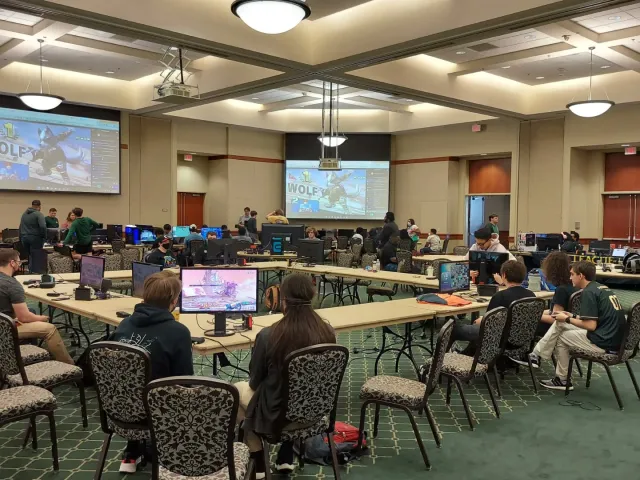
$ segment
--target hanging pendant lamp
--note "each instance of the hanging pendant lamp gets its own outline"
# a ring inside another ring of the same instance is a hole
[[[339,133],[339,85],[336,85],[335,96],[335,109],[334,106],[334,83],[329,83],[329,105],[328,118],[327,117],[325,105],[326,103],[326,83],[323,81],[323,97],[322,120],[322,132],[318,139],[324,146],[335,148],[341,146],[347,139],[346,135]],[[325,129],[325,119],[328,119],[329,128],[328,133]]]
[[[53,109],[60,105],[65,100],[63,97],[44,93],[43,90],[43,68],[42,45],[44,40],[38,38],[40,54],[40,93],[22,93],[17,95],[25,105],[36,110],[45,111]],[[27,85],[27,90],[30,88]]]
[[[599,116],[608,111],[611,107],[615,105],[615,102],[608,100],[593,100],[592,97],[593,62],[593,51],[596,47],[590,47],[591,54],[590,65],[589,90],[589,96],[587,101],[573,102],[568,104],[567,108],[576,115],[583,117],[590,118]]]
[[[231,7],[232,13],[240,18],[243,22],[256,31],[267,34],[280,34],[288,31],[294,28],[303,20],[310,16],[311,10],[304,0],[235,0]]]

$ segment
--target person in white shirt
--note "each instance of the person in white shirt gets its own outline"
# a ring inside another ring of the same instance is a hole
[[[493,237],[491,229],[487,227],[483,227],[474,232],[475,242],[470,248],[469,251],[481,251],[501,253],[507,253],[510,260],[517,260],[500,242],[499,239]],[[473,280],[478,275],[478,271],[471,271],[470,275]],[[499,285],[501,282],[499,275],[494,274],[494,278]],[[465,259],[469,260],[469,253],[466,253]]]
[[[437,234],[437,230],[433,228],[430,230],[430,234],[427,238],[425,247],[420,250],[421,254],[436,253],[440,253],[442,247],[440,238]]]
[[[365,231],[362,227],[358,227],[355,232],[353,236],[351,238],[351,243],[353,243],[353,240],[359,240],[361,244],[362,242],[363,244],[364,238],[363,233],[364,235]]]
[[[251,210],[249,207],[245,207],[244,210],[244,215],[240,216],[238,221],[238,225],[246,226],[246,223],[250,220],[251,216],[250,214]]]

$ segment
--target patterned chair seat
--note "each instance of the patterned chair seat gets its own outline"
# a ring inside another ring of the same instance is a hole
[[[510,358],[515,358],[526,361],[527,357],[531,350],[531,349],[525,346],[526,347],[522,347],[514,349],[506,349],[504,353],[504,356],[506,356]]]
[[[20,345],[20,352],[22,360],[25,365],[30,365],[35,363],[47,361],[51,360],[51,355],[47,350],[40,347],[34,345],[26,344],[24,345]]]
[[[471,370],[474,358],[470,356],[463,355],[456,353],[446,353],[444,359],[442,370],[442,373],[458,376],[466,376]],[[475,376],[484,376],[488,371],[488,365],[479,363],[476,365]],[[428,359],[426,364],[429,365],[431,359]]]
[[[420,382],[400,377],[379,375],[371,378],[365,382],[360,391],[360,398],[363,400],[376,400],[394,403],[405,406],[412,409],[418,409],[422,403],[426,390],[426,385]]]
[[[56,397],[50,392],[42,388],[30,385],[13,388],[0,390],[0,424],[15,417],[45,410],[55,410],[56,406]]]
[[[230,478],[228,468],[226,467],[212,474],[194,477],[190,476],[184,476],[170,471],[160,466],[159,469],[159,480],[227,480]],[[234,460],[236,476],[236,479],[240,480],[244,478],[247,472],[250,456],[249,448],[244,443],[233,443],[234,453]]]
[[[618,353],[599,353],[591,351],[584,350],[579,348],[572,348],[568,350],[571,356],[581,356],[587,358],[591,358],[596,359],[609,365],[615,365],[619,363],[618,358]],[[633,350],[626,350],[623,355],[621,362],[625,362],[630,358],[633,353]]]
[[[127,440],[133,441],[144,440],[150,440],[150,429],[128,429],[120,427],[107,419],[109,428],[117,435]]]
[[[25,371],[30,384],[44,388],[50,388],[50,387],[63,382],[75,380],[82,380],[83,376],[82,369],[76,366],[56,361],[47,361],[25,366]],[[7,382],[10,387],[22,386],[22,380],[20,374],[7,375]]]

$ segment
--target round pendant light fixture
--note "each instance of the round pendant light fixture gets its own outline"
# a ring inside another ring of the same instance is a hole
[[[590,65],[589,90],[589,95],[588,100],[584,101],[574,102],[568,104],[567,107],[571,112],[578,116],[583,117],[590,118],[599,116],[608,111],[611,107],[615,105],[615,102],[608,100],[592,100],[592,93],[593,67],[593,51],[596,47],[590,47],[591,54]]]
[[[304,0],[235,0],[231,7],[232,13],[240,18],[243,22],[256,31],[267,34],[280,34],[288,31],[292,29],[302,21],[310,16],[311,10]]]
[[[323,146],[334,148],[341,146],[348,138],[346,135],[339,133],[340,105],[339,90],[340,86],[329,82],[328,89],[326,82],[323,82],[323,96],[322,119],[322,133],[317,137]],[[327,112],[326,105],[328,99],[329,108]],[[322,153],[324,159],[324,149],[323,147]],[[328,131],[326,128],[328,123]]]
[[[25,105],[33,109],[43,111],[51,110],[57,107],[65,100],[63,97],[44,93],[43,90],[43,69],[42,46],[44,40],[38,38],[40,53],[40,93],[22,93],[17,95]],[[30,88],[27,85],[27,90]]]

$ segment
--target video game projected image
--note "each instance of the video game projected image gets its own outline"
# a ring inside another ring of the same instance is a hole
[[[382,219],[388,209],[389,189],[389,161],[341,161],[341,171],[318,171],[318,161],[287,160],[285,176],[286,190],[286,216],[291,219]]]
[[[0,189],[11,190],[32,190],[116,194],[120,193],[120,150],[119,122],[30,111],[0,108]]]
[[[251,312],[257,311],[257,271],[252,269],[182,269],[181,274],[182,286],[181,311],[187,313],[214,312],[238,312],[242,311]]]

